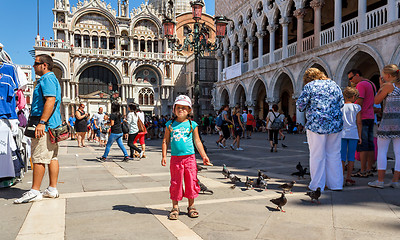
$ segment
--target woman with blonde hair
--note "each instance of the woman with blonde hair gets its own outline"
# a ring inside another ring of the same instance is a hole
[[[305,85],[301,94],[297,101],[297,107],[299,111],[305,111],[307,122],[305,126],[310,153],[310,169],[311,181],[309,185],[310,190],[315,191],[318,187],[323,191],[326,185],[330,190],[342,190],[343,186],[343,174],[341,160],[341,132],[343,128],[343,122],[341,109],[344,105],[344,101],[342,91],[338,85],[327,77],[323,72],[316,68],[309,68],[305,73],[303,79]]]
[[[387,154],[390,142],[393,141],[393,148],[395,155],[396,162],[395,163],[395,171],[390,186],[394,188],[400,188],[399,180],[400,172],[400,71],[397,65],[392,64],[384,67],[382,71],[382,77],[380,81],[381,87],[374,99],[374,104],[379,104],[385,101],[384,103],[382,119],[378,128],[377,135],[378,154],[377,158],[378,180],[368,183],[370,187],[384,188],[384,180],[387,163]]]

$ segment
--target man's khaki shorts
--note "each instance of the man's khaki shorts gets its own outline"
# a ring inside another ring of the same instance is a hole
[[[51,143],[50,136],[46,131],[45,136],[44,136],[40,138],[36,138],[31,140],[31,153],[32,161],[33,163],[50,164],[51,160],[59,160],[57,159],[58,153],[58,143]]]

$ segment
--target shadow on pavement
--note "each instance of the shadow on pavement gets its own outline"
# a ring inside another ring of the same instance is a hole
[[[0,198],[5,199],[7,200],[12,199],[20,198],[25,191],[26,193],[26,190],[24,190],[17,188],[13,187],[11,188],[1,188],[0,191]]]

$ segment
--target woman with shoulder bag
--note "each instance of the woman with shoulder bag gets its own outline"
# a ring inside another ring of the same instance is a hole
[[[77,135],[78,146],[81,147],[86,147],[85,142],[85,137],[87,130],[87,121],[88,113],[84,113],[86,112],[84,111],[85,105],[84,104],[80,104],[79,107],[75,113],[76,119],[75,123],[75,127]]]
[[[270,147],[271,146],[270,152],[274,152],[273,151],[277,152],[278,137],[280,129],[283,127],[283,121],[284,115],[279,113],[278,110],[278,105],[274,104],[272,107],[272,111],[269,112],[266,119],[267,123],[267,127],[269,134]],[[280,123],[279,125],[278,127],[278,123]]]

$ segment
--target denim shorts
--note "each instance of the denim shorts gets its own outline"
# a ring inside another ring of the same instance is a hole
[[[362,130],[361,137],[362,143],[357,145],[357,150],[358,152],[369,151],[373,151],[375,150],[374,143],[374,136],[373,132],[374,126],[374,119],[366,119],[362,120]]]

